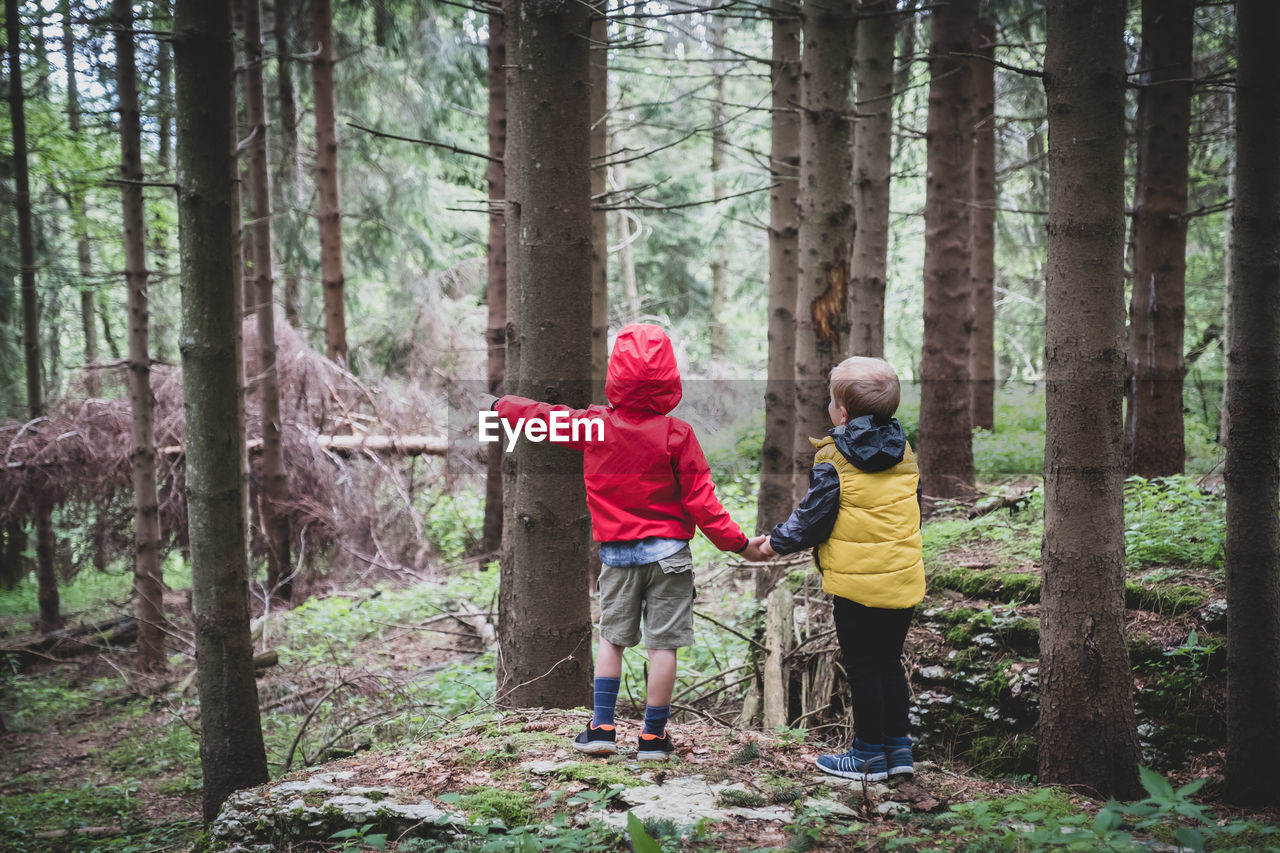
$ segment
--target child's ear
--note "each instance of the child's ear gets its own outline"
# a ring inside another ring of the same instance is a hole
[[[842,406],[837,406],[840,416],[841,424],[847,424],[849,419],[846,407]]]

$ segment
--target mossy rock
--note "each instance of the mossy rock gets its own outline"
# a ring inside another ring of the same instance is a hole
[[[1128,580],[1125,585],[1125,603],[1127,608],[1145,610],[1169,617],[1177,616],[1203,605],[1209,596],[1203,591],[1191,585],[1170,585],[1157,583],[1151,586],[1145,586]]]
[[[1002,622],[993,626],[993,630],[1007,648],[1027,656],[1037,656],[1039,647],[1039,635],[1040,627],[1038,619],[1023,617]]]
[[[1147,634],[1143,633],[1129,636],[1127,643],[1131,666],[1136,669],[1140,669],[1145,665],[1159,662],[1166,659],[1162,647]]]
[[[1015,602],[1038,602],[1040,597],[1040,578],[1034,574],[1005,572],[997,569],[985,570],[960,567],[950,567],[933,573],[929,580],[932,587],[949,589],[971,598],[980,598],[1008,603]]]
[[[632,787],[648,784],[623,765],[611,763],[587,762],[576,762],[559,767],[554,772],[556,777],[566,781],[581,781],[601,790],[605,790],[616,785]]]
[[[473,817],[490,818],[500,820],[508,827],[524,826],[532,822],[535,810],[533,801],[530,796],[522,792],[483,786],[476,786],[467,790],[466,794],[456,804]]]

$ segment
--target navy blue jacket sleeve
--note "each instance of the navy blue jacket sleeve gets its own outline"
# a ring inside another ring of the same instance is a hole
[[[787,520],[774,528],[770,535],[770,545],[780,555],[790,554],[814,547],[830,538],[839,510],[839,476],[834,466],[828,463],[822,463],[811,469],[809,489],[798,506]]]

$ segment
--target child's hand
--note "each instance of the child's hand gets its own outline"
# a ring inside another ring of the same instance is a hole
[[[767,559],[778,556],[776,552],[771,545],[770,539],[768,535],[761,535],[753,541],[765,559]]]
[[[761,562],[767,560],[770,556],[774,555],[770,547],[768,554],[761,549],[761,542],[768,548],[767,536],[759,536],[748,540],[748,544],[744,550],[740,552],[742,557],[747,560],[753,562]]]

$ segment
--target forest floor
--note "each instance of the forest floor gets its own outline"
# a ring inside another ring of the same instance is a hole
[[[324,780],[313,792],[287,800],[288,809],[319,809],[318,827],[270,840],[275,849],[324,849],[481,850],[744,849],[1033,850],[1066,845],[1079,849],[1276,849],[1277,812],[1242,812],[1221,803],[1225,605],[1213,491],[1185,483],[1130,495],[1129,643],[1135,678],[1147,800],[1126,808],[1033,782],[1040,541],[1036,496],[972,518],[961,512],[929,524],[925,548],[931,589],[908,638],[918,773],[909,783],[848,785],[815,770],[816,754],[845,749],[849,729],[843,708],[808,719],[808,727],[760,733],[736,725],[741,695],[731,688],[752,657],[746,643],[700,620],[698,645],[682,658],[677,701],[689,709],[673,722],[678,758],[654,766],[624,757],[588,760],[568,748],[586,712],[497,712],[490,706],[495,571],[463,571],[439,582],[317,583],[294,609],[255,620],[259,649],[277,649],[281,662],[260,674],[259,689],[272,783]],[[10,731],[0,737],[0,850],[184,850],[210,842],[200,826],[198,717],[189,651],[175,651],[165,676],[145,678],[131,671],[128,648],[59,659],[41,658],[0,682],[0,716]],[[709,619],[755,634],[761,620],[741,567],[713,564],[699,571],[700,604]],[[427,803],[444,814],[400,839],[404,825],[380,826],[377,809],[343,823],[342,804],[324,804],[353,786],[373,789],[374,802]],[[822,651],[796,663],[797,694],[820,656],[833,653],[820,607],[800,572],[791,577],[801,603],[796,623]],[[169,575],[177,647],[191,629],[180,571]],[[686,808],[665,819],[646,810],[644,798],[668,788]],[[633,712],[643,671],[637,658],[625,672],[620,718]],[[24,616],[0,617],[0,646],[22,641]],[[641,818],[645,833],[626,836],[628,810]],[[1015,481],[1000,493],[1017,497],[1029,484]],[[101,605],[81,618],[104,618],[112,609]]]

